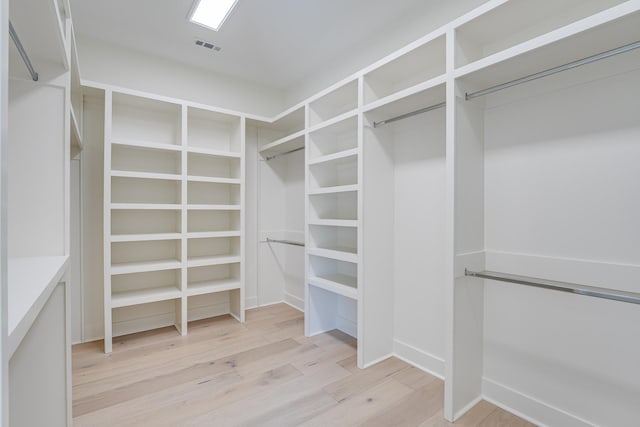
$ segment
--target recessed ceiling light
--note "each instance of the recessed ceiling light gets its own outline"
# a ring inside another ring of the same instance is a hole
[[[238,0],[196,0],[192,9],[189,19],[193,23],[218,31],[231,12]]]

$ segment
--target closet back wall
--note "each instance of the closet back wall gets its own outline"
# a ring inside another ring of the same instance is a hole
[[[78,36],[78,48],[82,70],[82,79],[186,100],[242,112],[270,117],[284,110],[284,96],[282,91],[255,83],[197,68],[138,51],[83,36]]]

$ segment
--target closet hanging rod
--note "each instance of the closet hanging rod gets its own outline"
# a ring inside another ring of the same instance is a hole
[[[279,157],[295,152],[306,149],[305,148],[304,146],[302,147],[301,147],[294,149],[281,153],[276,154],[269,156],[266,157],[265,160],[268,161],[273,159]]]
[[[377,122],[374,121],[373,126],[375,128],[382,126],[389,123],[401,120],[434,110],[442,108],[446,106],[446,101],[441,103],[435,104],[427,107],[397,116],[384,120]]]
[[[11,22],[9,20],[9,30],[10,36],[19,53],[25,64],[33,80],[37,82],[39,77],[32,64],[18,36]]]
[[[504,83],[471,93],[465,93],[465,98],[467,101],[477,97],[483,96],[492,93],[508,88],[545,77],[591,63],[636,49],[640,48],[640,40],[608,51],[603,52],[552,68],[523,77]]]
[[[283,240],[267,238],[267,240],[266,238],[267,243],[278,243],[291,245],[304,247],[305,245],[304,243],[288,240]]]
[[[571,283],[510,274],[490,271],[486,271],[476,272],[465,269],[465,276],[475,277],[500,281],[522,285],[552,290],[605,299],[636,304],[640,304],[640,293],[621,291],[598,287],[582,285]]]

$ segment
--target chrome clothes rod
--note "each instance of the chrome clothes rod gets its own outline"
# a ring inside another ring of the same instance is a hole
[[[386,124],[401,120],[434,110],[442,108],[446,106],[446,102],[442,102],[428,107],[422,108],[418,110],[404,114],[388,119],[377,122],[374,121],[373,126],[375,128],[382,126]]]
[[[304,148],[306,147],[300,147],[295,149],[281,153],[275,154],[271,156],[266,157],[265,160],[268,161],[273,159],[279,157],[295,152],[306,149]]]
[[[304,247],[305,245],[304,243],[292,241],[290,240],[286,240],[272,239],[268,238],[265,240],[269,243],[278,243],[291,245]]]
[[[591,63],[616,55],[640,48],[640,40],[608,51],[603,52],[578,60],[562,65],[558,66],[517,79],[474,92],[464,94],[467,101],[477,97],[483,96],[492,93],[508,88],[545,77]]]
[[[37,82],[39,77],[32,64],[18,36],[11,22],[9,22],[9,30],[10,36],[19,53],[25,64],[33,80]]]
[[[621,291],[598,287],[588,286],[565,282],[509,274],[490,271],[475,272],[465,269],[465,276],[475,277],[500,281],[522,285],[552,290],[605,299],[636,304],[640,304],[640,293]]]

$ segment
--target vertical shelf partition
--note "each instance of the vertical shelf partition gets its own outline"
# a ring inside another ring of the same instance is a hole
[[[244,118],[187,105],[178,101],[172,102],[107,90],[105,103],[105,352],[111,352],[115,309],[136,310],[142,304],[165,303],[159,310],[167,310],[166,302],[173,302],[174,324],[181,334],[187,334],[187,322],[195,316],[188,311],[190,304],[198,308],[198,317],[206,316],[202,307],[208,304],[197,299],[204,295],[220,294],[225,310],[240,321],[244,321],[242,262],[244,255],[243,231],[244,181]],[[208,315],[220,314],[218,308]]]

